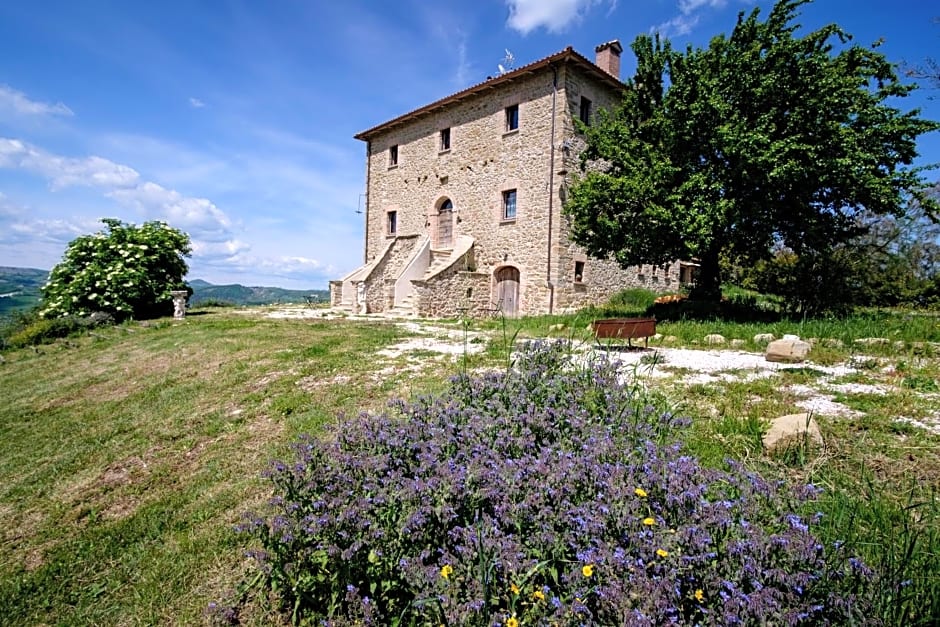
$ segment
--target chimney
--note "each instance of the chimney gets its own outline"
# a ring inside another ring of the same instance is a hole
[[[620,56],[623,50],[619,40],[613,40],[600,45],[595,48],[596,56],[595,64],[618,80],[620,79]]]

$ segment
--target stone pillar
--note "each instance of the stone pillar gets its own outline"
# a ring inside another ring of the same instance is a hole
[[[174,319],[179,320],[184,319],[185,317],[186,302],[188,297],[188,291],[184,290],[175,290],[170,292],[173,300],[174,310]]]

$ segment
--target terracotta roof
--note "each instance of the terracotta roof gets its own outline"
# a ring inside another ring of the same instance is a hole
[[[377,134],[409,121],[442,109],[452,104],[551,66],[558,63],[574,63],[615,89],[623,89],[623,83],[574,50],[569,46],[561,51],[496,77],[491,78],[381,124],[356,134],[354,138],[366,141]]]

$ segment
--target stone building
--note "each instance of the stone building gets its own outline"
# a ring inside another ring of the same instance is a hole
[[[367,145],[364,265],[330,285],[332,306],[358,312],[390,311],[436,318],[501,312],[509,316],[560,312],[599,302],[627,287],[644,287],[659,291],[676,290],[679,285],[680,264],[620,268],[614,261],[591,258],[569,239],[569,224],[562,210],[571,176],[579,168],[578,154],[584,144],[574,120],[590,123],[597,110],[617,104],[624,86],[619,78],[621,43],[614,41],[597,46],[595,64],[570,48],[505,73],[355,135]]]

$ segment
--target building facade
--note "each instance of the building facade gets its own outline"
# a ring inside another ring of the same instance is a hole
[[[615,41],[598,46],[595,64],[569,48],[536,62],[508,72],[356,135],[367,147],[364,265],[340,280],[331,282],[332,306],[358,312],[394,311],[402,314],[438,317],[500,313],[510,316],[562,312],[605,300],[626,287],[644,287],[659,291],[674,291],[679,287],[680,263],[624,269],[612,260],[591,258],[569,239],[569,226],[562,210],[583,141],[574,120],[590,123],[597,111],[618,103],[624,86],[619,79],[621,45]]]

